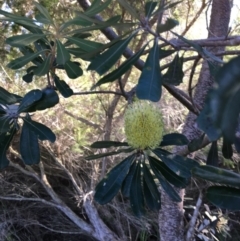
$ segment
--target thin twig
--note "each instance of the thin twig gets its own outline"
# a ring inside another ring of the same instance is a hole
[[[123,96],[123,94],[119,92],[111,91],[86,91],[84,92],[76,92],[72,94],[75,95],[82,95],[97,94],[111,94]]]

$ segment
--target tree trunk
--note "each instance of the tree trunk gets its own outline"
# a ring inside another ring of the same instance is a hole
[[[178,203],[174,202],[170,199],[166,193],[162,192],[162,206],[161,210],[159,214],[159,225],[161,241],[185,241],[184,234],[183,211],[183,202]],[[228,32],[228,26],[230,18],[231,6],[231,0],[212,0],[212,6],[210,23],[208,37],[214,37],[227,36]],[[210,74],[207,61],[204,61],[202,67],[199,78],[194,95],[193,99],[195,104],[202,109],[205,98],[209,89],[213,85],[213,80]],[[183,129],[183,134],[187,136],[189,140],[191,140],[200,137],[201,132],[195,125],[197,116],[193,113],[189,113],[187,117],[185,125]],[[224,47],[219,47],[208,48],[207,50],[215,54],[220,51],[224,51]],[[179,194],[183,201],[184,195],[184,189],[178,191]]]

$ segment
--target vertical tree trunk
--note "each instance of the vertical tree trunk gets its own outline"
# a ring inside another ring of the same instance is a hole
[[[163,191],[162,193],[162,206],[161,210],[159,214],[159,225],[161,241],[185,241],[184,235],[183,214],[183,202],[177,203],[173,202]],[[215,37],[226,36],[228,33],[228,26],[230,18],[231,6],[231,0],[212,0],[212,6],[210,23],[208,37]],[[206,95],[209,89],[213,85],[213,80],[210,75],[207,61],[204,61],[202,67],[199,78],[194,95],[194,103],[201,108],[202,108]],[[190,112],[187,117],[185,125],[183,129],[183,134],[187,136],[189,140],[199,137],[201,133],[195,126],[197,116]],[[224,51],[224,47],[220,47],[208,48],[207,50],[215,54],[220,51]],[[178,191],[183,201],[184,195],[184,189]]]

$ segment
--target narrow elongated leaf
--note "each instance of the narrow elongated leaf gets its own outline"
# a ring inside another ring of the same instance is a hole
[[[83,39],[93,36],[89,33],[77,33],[73,35],[72,38]],[[74,43],[69,40],[67,40],[64,44],[65,47],[67,47],[73,44]]]
[[[122,184],[123,180],[124,180],[135,157],[135,153],[125,159],[111,170],[104,179],[100,181],[98,185],[96,186],[94,198],[99,204],[105,204],[111,201],[118,192]]]
[[[17,103],[18,102],[22,99],[22,97],[11,93],[4,89],[5,88],[0,87],[0,103],[4,104],[8,104],[8,105]]]
[[[174,173],[178,173],[179,176],[186,178],[190,178],[191,176],[191,172],[192,168],[193,168],[200,165],[197,162],[192,159],[183,157],[178,155],[172,154],[166,151],[159,148],[160,149],[157,149],[153,150],[153,153],[157,155]]]
[[[179,56],[177,53],[173,60],[170,64],[170,65],[166,73],[162,76],[162,80],[165,84],[178,85],[182,83],[184,75],[183,68],[183,57],[179,57]]]
[[[54,79],[55,84],[57,88],[62,95],[63,97],[67,98],[73,95],[73,91],[65,81],[61,80],[60,80],[58,76],[55,76]]]
[[[175,145],[179,146],[184,145],[188,145],[189,142],[187,138],[183,134],[177,133],[169,133],[171,134],[167,134],[163,136],[163,139],[161,143],[160,142],[160,146],[164,146]]]
[[[0,119],[0,133],[6,133],[10,130],[11,126],[11,121],[12,119],[5,115],[3,116],[1,116]]]
[[[212,181],[210,182],[234,186],[236,187],[240,187],[240,175],[231,171],[215,167],[205,165],[207,166],[201,166],[193,168],[192,172],[194,176],[196,176],[205,180]]]
[[[130,196],[130,192],[133,176],[135,175],[137,164],[135,160],[132,164],[128,173],[122,184],[121,191],[124,197],[128,197]]]
[[[142,54],[146,46],[146,45],[140,50],[128,59],[120,66],[117,69],[110,73],[105,76],[98,81],[91,89],[91,90],[105,83],[113,82],[119,78],[131,68],[136,62]]]
[[[202,134],[200,137],[200,138],[193,139],[188,145],[188,150],[191,152],[193,152],[201,148],[202,146],[205,135],[206,134]]]
[[[104,2],[103,2],[100,0],[95,0],[87,10],[86,12],[85,10],[85,14],[89,16],[93,16],[101,12],[108,7],[112,0],[107,0]]]
[[[8,166],[9,165],[9,161],[6,154],[11,142],[13,137],[16,132],[15,128],[12,129],[8,132],[10,133],[0,133],[0,169],[2,169]]]
[[[98,42],[88,40],[74,37],[71,37],[67,38],[69,41],[73,43],[79,47],[83,50],[87,52],[90,52],[95,50],[103,46],[103,44]]]
[[[19,51],[20,50],[22,54],[26,56],[27,55],[34,54],[35,52],[28,46],[21,46],[23,47],[19,47]],[[39,54],[34,58],[30,61],[33,63],[37,66],[41,64],[43,61],[43,60],[40,55],[40,54],[46,52],[44,51],[40,51],[42,50],[38,51]],[[36,47],[36,44],[35,45]]]
[[[139,20],[141,20],[141,18],[135,9],[125,0],[117,0],[118,3],[125,9],[129,12],[131,16]]]
[[[83,73],[82,68],[81,70],[80,66],[73,62],[69,61],[67,61],[64,65],[64,67],[69,78],[74,79],[80,77]]]
[[[157,30],[159,33],[165,32],[170,30],[180,24],[179,23],[178,21],[174,19],[168,18],[166,22],[163,24],[158,25]]]
[[[132,181],[130,189],[130,201],[133,212],[137,217],[141,217],[144,213],[144,199],[142,189],[142,184],[141,186],[142,181],[141,172],[141,164],[139,161],[137,164],[136,170],[132,179]]]
[[[222,208],[234,211],[239,210],[240,210],[240,190],[235,188],[218,186],[211,186],[213,187],[208,188],[206,195],[206,196],[210,202],[214,204],[216,206],[222,209]]]
[[[175,52],[177,50],[167,50],[159,49],[159,58],[162,59],[169,56]]]
[[[69,53],[62,43],[58,40],[56,40],[57,48],[57,59],[56,57],[57,64],[62,65],[63,65],[68,61],[70,60],[70,55]]]
[[[45,34],[21,34],[23,35],[13,36],[6,39],[6,43],[10,45],[15,47],[24,46],[28,45],[37,40],[45,36],[43,35]]]
[[[126,149],[120,149],[117,151],[110,152],[106,153],[102,153],[98,154],[85,157],[85,159],[89,161],[89,160],[93,160],[108,156],[116,155],[120,153],[128,153],[133,151],[133,149],[132,148],[128,148]]]
[[[80,48],[67,48],[67,51],[71,54],[78,58],[81,58],[84,54],[88,53],[86,51]]]
[[[31,54],[27,54],[12,61],[7,65],[8,68],[16,70],[14,69],[17,69],[21,68],[25,65],[36,58],[37,57],[39,56],[40,52],[38,52]]]
[[[45,18],[49,20],[49,22],[53,23],[53,21],[48,11],[47,10],[47,9],[37,2],[33,1],[35,2],[33,2],[36,7],[39,11]]]
[[[167,181],[174,185],[176,187],[180,188],[184,188],[189,184],[189,180],[188,178],[184,178],[180,176],[176,173],[175,173],[170,169],[162,162],[158,160],[153,157],[152,156],[149,160],[154,167],[165,177]]]
[[[172,200],[177,202],[181,202],[181,198],[180,197],[176,191],[174,189],[163,176],[154,165],[153,166],[151,160],[150,163],[151,168],[155,175],[158,179],[162,187]],[[149,160],[153,159],[151,158],[153,157],[149,156]]]
[[[149,208],[150,209],[154,211],[155,210],[159,210],[161,206],[160,192],[159,192],[155,182],[152,175],[149,170],[145,163],[143,163],[143,188],[144,196],[146,203]]]
[[[218,151],[217,141],[213,141],[215,142],[212,142],[207,158],[206,164],[209,165],[215,166],[217,167],[219,162]]]
[[[51,55],[48,55],[47,59],[45,59],[43,63],[38,66],[38,67],[34,69],[34,74],[38,76],[43,76],[47,74],[49,72],[50,66],[51,56],[53,55],[49,54]]]
[[[158,3],[159,2],[154,1],[150,1],[146,3],[145,6],[145,14],[146,18],[149,18],[153,12],[156,7]]]
[[[137,97],[140,99],[144,99],[156,102],[160,100],[161,96],[161,75],[159,61],[159,50],[158,43],[157,39],[155,39],[154,44],[148,56],[143,69],[140,77],[138,83],[136,90]]]
[[[51,21],[46,18],[43,14],[39,13],[35,15],[35,18],[37,22],[45,24],[51,24]]]
[[[20,152],[23,160],[26,165],[29,165],[38,164],[40,160],[40,153],[37,135],[29,129],[25,122],[24,122],[21,133],[20,142]]]
[[[33,90],[32,90],[25,95],[22,100],[20,104],[18,109],[18,113],[24,112],[31,106],[36,102],[41,99],[42,95],[42,91],[41,91],[37,89]]]
[[[96,57],[91,63],[88,67],[88,70],[94,70],[100,75],[102,75],[108,71],[117,61],[121,56],[125,50],[129,43],[136,34],[137,32],[134,33],[127,38],[123,40],[121,40],[112,46],[107,50],[103,53],[97,56]]]
[[[240,153],[240,138],[239,137],[235,137],[234,144],[235,147],[237,152]]]
[[[109,141],[96,141],[98,142],[94,142],[93,145],[92,143],[90,147],[93,148],[105,148],[116,147],[125,146],[129,146],[127,142],[110,141]]]
[[[29,115],[27,115],[24,119],[23,117],[24,123],[24,125],[36,135],[38,139],[43,141],[44,140],[48,140],[52,142],[55,142],[56,138],[55,134],[46,126],[40,123],[36,122],[32,120],[31,119]]]

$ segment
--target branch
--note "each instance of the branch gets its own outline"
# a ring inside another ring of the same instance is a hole
[[[86,91],[84,92],[76,92],[72,94],[75,95],[81,95],[96,94],[111,94],[123,96],[123,94],[119,92],[109,91]]]

